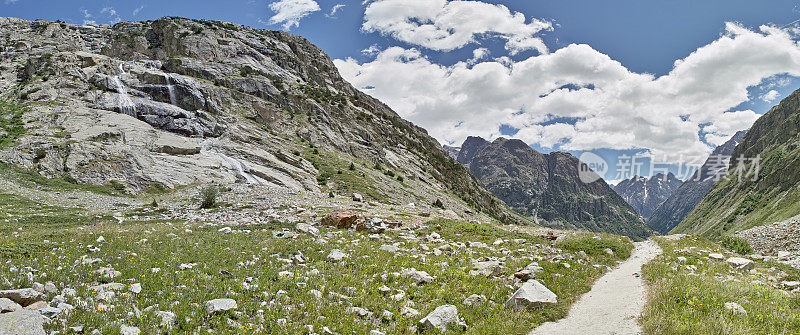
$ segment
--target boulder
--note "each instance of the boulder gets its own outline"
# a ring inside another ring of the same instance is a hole
[[[747,313],[745,309],[739,304],[734,302],[726,302],[724,305],[725,309],[731,311],[735,314],[740,314],[747,315]]]
[[[23,307],[19,304],[7,298],[0,298],[0,313],[15,312],[23,309]]]
[[[10,290],[6,290],[0,291],[0,298],[6,298],[11,300],[23,306],[27,306],[36,302],[44,300],[46,298],[44,294],[35,290],[31,288],[26,288],[24,289]]]
[[[447,329],[448,325],[454,325],[465,329],[466,325],[459,317],[457,308],[453,305],[443,305],[438,307],[421,320],[418,322],[418,330],[422,332],[435,329],[438,329],[443,331]]]
[[[711,253],[707,256],[710,258],[716,260],[721,260],[725,259],[724,255],[723,255],[719,253]]]
[[[477,275],[489,277],[494,277],[499,275],[503,273],[505,269],[502,262],[498,261],[485,261],[483,262],[474,262],[473,265],[475,270],[470,271],[470,275],[478,276]]]
[[[506,306],[515,310],[528,310],[537,308],[541,306],[555,304],[557,303],[557,296],[546,287],[536,280],[529,280],[522,285],[506,303]]]
[[[350,228],[355,224],[358,219],[357,215],[352,212],[344,210],[336,210],[323,217],[320,221],[322,225],[345,229]]]
[[[204,307],[208,315],[212,315],[222,313],[230,310],[234,310],[238,308],[237,302],[232,299],[216,299],[208,301],[204,302]]]
[[[543,271],[543,268],[536,262],[532,262],[522,269],[514,274],[513,276],[523,281],[525,281],[533,278],[539,273]]]
[[[332,262],[336,263],[340,262],[345,258],[349,257],[349,255],[345,253],[338,249],[334,249],[327,255],[326,259],[330,262]]]
[[[744,271],[748,271],[754,269],[755,265],[753,261],[749,259],[738,257],[731,257],[726,260],[726,263],[733,268],[737,270]]]
[[[7,334],[11,335],[15,334],[34,335],[46,335],[43,325],[49,320],[36,311],[21,310],[14,312],[0,314],[0,334]]]
[[[305,223],[298,223],[294,229],[298,232],[303,233],[314,236],[318,236],[320,233],[319,229],[309,224]]]

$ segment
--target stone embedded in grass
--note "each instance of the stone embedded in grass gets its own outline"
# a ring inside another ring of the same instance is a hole
[[[800,287],[800,281],[783,281],[782,284],[785,287],[790,290],[795,288]]]
[[[557,303],[557,296],[546,287],[536,280],[529,280],[522,285],[506,303],[506,306],[515,310],[527,310],[537,308],[541,306],[555,304]]]
[[[56,285],[52,282],[46,282],[44,286],[44,293],[50,295],[48,294],[53,294],[57,293],[57,289]]]
[[[414,268],[405,268],[400,271],[400,275],[410,278],[414,279],[417,283],[427,283],[432,282],[436,279],[424,271],[418,271]]]
[[[443,331],[446,330],[449,325],[454,325],[463,329],[466,329],[466,324],[459,318],[456,306],[452,305],[444,305],[438,307],[424,318],[418,322],[418,330],[423,332],[429,330],[438,329]]]
[[[748,271],[754,269],[755,265],[753,261],[749,259],[737,257],[731,257],[726,260],[726,263],[733,268],[737,270],[744,271]]]
[[[7,290],[0,291],[0,298],[6,298],[11,300],[19,304],[24,307],[34,303],[40,301],[44,300],[46,298],[44,294],[35,290],[31,288],[23,288],[25,289]]]
[[[483,295],[473,294],[463,300],[462,304],[468,306],[478,306],[482,304],[487,301],[487,298]]]
[[[126,287],[124,284],[118,283],[108,283],[106,284],[98,285],[90,287],[90,289],[96,292],[105,291],[115,291],[122,290]]]
[[[603,248],[603,252],[610,256],[614,256],[614,254],[613,250],[609,248],[605,248],[604,250]]]
[[[682,256],[678,256],[680,257],[677,257],[677,260],[682,263],[685,263],[687,260],[687,258]]]
[[[120,334],[123,335],[139,335],[141,332],[139,328],[137,327],[123,325],[120,329]]]
[[[385,244],[380,247],[379,246],[379,250],[395,253],[399,251],[399,249],[397,246],[391,245],[387,245]]]
[[[420,314],[420,312],[415,309],[408,306],[406,306],[402,308],[401,307],[400,314],[401,315],[412,318]]]
[[[227,311],[234,310],[238,308],[237,302],[232,299],[216,299],[208,301],[204,302],[204,307],[207,313],[211,315],[222,313]]]
[[[296,231],[314,236],[318,236],[320,233],[319,229],[309,224],[305,223],[298,223],[295,227]]]
[[[140,283],[133,283],[129,288],[129,290],[133,293],[137,294],[141,293],[142,289],[142,287]]]
[[[727,302],[723,305],[726,309],[731,311],[735,314],[740,314],[747,315],[747,313],[745,309],[739,304],[734,302]]]
[[[498,261],[486,261],[482,262],[474,262],[473,265],[475,269],[469,272],[470,275],[477,276],[495,277],[503,273],[505,269],[502,262]]]
[[[157,311],[153,314],[160,319],[159,327],[164,328],[172,328],[178,325],[178,322],[174,313],[166,311]]]
[[[513,276],[523,281],[531,279],[535,277],[539,273],[543,271],[543,268],[536,262],[532,262],[520,271],[516,272]]]
[[[321,219],[320,223],[325,226],[329,226],[338,228],[345,229],[353,227],[358,219],[358,216],[352,212],[345,210],[334,210],[334,211],[326,215]]]
[[[354,314],[361,318],[370,318],[374,313],[366,309],[358,307],[351,307],[353,306],[345,308],[346,313]]]
[[[37,335],[45,335],[46,333],[42,325],[50,321],[49,320],[36,311],[24,310],[0,314],[0,334],[14,334]]]
[[[110,267],[101,267],[100,269],[93,271],[92,272],[99,275],[103,278],[112,279],[121,276],[121,272],[117,271],[114,269]]]
[[[326,258],[329,262],[333,262],[336,263],[340,262],[346,258],[350,256],[338,249],[332,249]]]
[[[225,226],[227,227],[225,227],[218,229],[219,234],[220,233],[227,234],[232,232],[232,228]]]
[[[96,243],[102,243],[106,241],[106,240],[102,235],[97,238]]]
[[[707,256],[710,258],[716,260],[723,260],[725,259],[724,255],[723,255],[719,253],[711,253]]]

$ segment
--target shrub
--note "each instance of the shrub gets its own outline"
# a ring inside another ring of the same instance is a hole
[[[746,255],[753,252],[752,248],[747,240],[739,237],[729,236],[725,236],[721,239],[720,243],[723,247],[742,255]]]
[[[440,199],[436,199],[431,205],[437,208],[444,209],[444,205]]]
[[[216,204],[216,199],[219,194],[219,188],[215,185],[209,185],[200,190],[200,208],[213,208]]]
[[[348,169],[351,171],[354,171],[355,169],[354,163],[351,162]]]
[[[158,208],[159,206],[159,205],[155,199],[153,199],[150,205],[150,206],[154,208]]]
[[[397,181],[401,182],[405,181],[404,180],[403,176],[398,175],[397,177]]]

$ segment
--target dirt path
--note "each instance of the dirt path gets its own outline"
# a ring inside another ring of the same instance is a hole
[[[641,267],[661,253],[660,247],[652,240],[636,243],[631,257],[616,268],[602,277],[596,282],[591,291],[582,296],[580,300],[573,305],[567,317],[556,322],[549,322],[544,324],[532,331],[530,335],[569,334],[641,334],[641,329],[636,321],[643,309],[646,299],[646,289],[644,281],[640,277]]]

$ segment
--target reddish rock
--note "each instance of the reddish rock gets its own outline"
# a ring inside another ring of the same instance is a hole
[[[320,221],[322,225],[326,226],[330,226],[338,228],[350,228],[356,223],[358,219],[357,215],[349,211],[343,210],[336,210],[323,217]]]
[[[24,309],[29,310],[38,310],[42,309],[47,308],[49,307],[48,303],[44,301],[40,301],[33,303],[25,307],[24,308]]]

